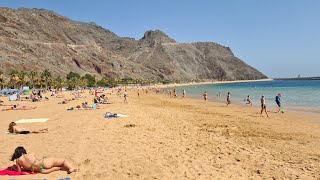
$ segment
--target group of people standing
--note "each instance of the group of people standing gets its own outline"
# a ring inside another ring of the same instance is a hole
[[[264,95],[262,95],[260,100],[261,106],[261,110],[260,114],[262,117],[263,112],[265,112],[268,118],[269,116],[267,110],[266,100]],[[282,94],[280,93],[275,97],[275,101],[278,107],[277,112],[282,112],[283,114],[284,110],[281,110],[282,106],[281,101]],[[228,91],[226,104],[227,106],[231,104],[231,93],[229,92]],[[246,104],[252,106],[252,101],[250,95],[248,95],[246,99]],[[207,101],[208,99],[208,93],[205,91],[203,94],[204,101]],[[220,97],[220,93],[217,93],[217,96]],[[185,91],[184,89],[183,91]]]

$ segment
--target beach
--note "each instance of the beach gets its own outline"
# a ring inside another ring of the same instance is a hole
[[[66,158],[76,165],[81,171],[69,175],[65,171],[54,172],[50,174],[42,174],[13,177],[17,179],[52,179],[65,178],[90,180],[95,179],[320,179],[320,115],[311,115],[293,112],[273,113],[276,109],[269,109],[271,118],[260,117],[260,108],[236,105],[232,104],[227,107],[224,103],[212,102],[205,102],[201,99],[181,98],[171,98],[163,94],[156,94],[150,90],[148,94],[140,92],[139,98],[133,88],[128,91],[129,102],[124,104],[123,99],[115,94],[108,95],[112,104],[100,105],[100,109],[92,110],[67,111],[68,108],[73,107],[86,101],[92,104],[93,95],[89,95],[88,91],[82,94],[87,97],[71,101],[67,104],[58,104],[63,98],[50,98],[49,92],[43,96],[49,97],[49,101],[35,102],[17,102],[21,105],[38,107],[33,110],[7,111],[0,111],[0,125],[3,134],[0,138],[0,158],[1,170],[13,164],[9,160],[16,146],[24,146],[28,152],[34,152],[42,156]],[[26,128],[49,128],[49,132],[43,134],[11,135],[5,133],[10,122],[28,118],[49,118],[48,122],[40,123],[18,124]],[[129,117],[117,118],[103,118],[106,112],[124,114]],[[0,97],[8,105],[14,102],[8,102],[8,98]],[[71,98],[70,92],[63,92],[66,98]],[[0,177],[0,179],[10,179],[9,175]]]

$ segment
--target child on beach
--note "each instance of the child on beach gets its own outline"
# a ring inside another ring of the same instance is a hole
[[[64,159],[58,158],[54,158],[44,157],[39,159],[34,153],[31,153],[27,154],[26,150],[21,146],[20,146],[16,148],[14,153],[11,158],[11,161],[16,161],[16,165],[14,167],[15,171],[20,172],[23,170],[26,170],[34,172],[38,172],[43,174],[47,174],[52,172],[55,171],[63,170],[68,172],[68,174],[78,171],[70,162]]]
[[[203,95],[204,99],[204,101],[207,101],[208,97],[208,95],[206,91],[205,91]]]
[[[250,96],[251,95],[248,95],[246,101],[248,102],[245,104],[250,104],[252,107],[252,102]]]
[[[262,114],[264,110],[267,116],[268,118],[269,116],[267,112],[266,101],[264,96],[262,94],[261,101],[261,111],[260,116],[263,117]]]
[[[24,128],[19,127],[15,122],[11,122],[9,125],[8,131],[10,132],[8,133],[17,134],[23,134],[38,133],[46,133],[48,132],[48,128],[41,129],[37,130],[34,130],[30,131]]]

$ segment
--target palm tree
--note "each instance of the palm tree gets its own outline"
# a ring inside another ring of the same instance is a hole
[[[81,86],[79,87],[84,88],[86,86],[88,86],[88,81],[83,75],[78,81],[78,86]]]
[[[62,89],[63,84],[64,82],[62,78],[60,77],[62,76],[58,76],[55,80],[55,83],[57,90]]]
[[[40,87],[41,90],[44,83],[44,81],[42,77],[38,77],[36,80],[36,84],[39,88]]]
[[[4,72],[0,71],[0,89],[2,89],[5,83],[5,79],[4,78],[3,73]]]
[[[18,76],[18,80],[20,83],[20,89],[22,89],[22,88],[25,84],[26,77],[27,73],[23,71],[22,71],[20,72],[19,72],[17,76]]]
[[[32,84],[32,89],[34,89],[34,86],[37,79],[38,72],[33,70],[28,74],[30,80]]]
[[[9,75],[10,75],[10,84],[15,90],[15,86],[19,79],[18,76],[19,72],[16,70],[12,70]]]
[[[48,90],[48,85],[51,79],[51,72],[47,69],[45,69],[41,75],[41,77],[42,77],[44,81],[46,86],[46,90]]]
[[[72,78],[68,80],[68,85],[70,89],[73,89],[77,86],[80,79],[76,77],[72,77]]]

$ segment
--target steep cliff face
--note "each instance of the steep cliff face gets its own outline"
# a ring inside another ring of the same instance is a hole
[[[0,8],[0,69],[6,73],[14,69],[23,70],[27,71],[33,69],[40,71],[46,68],[50,69],[54,74],[64,75],[72,71],[82,74],[87,73],[117,78],[122,78],[127,77],[149,79],[163,80],[167,79],[171,80],[210,79],[225,80],[256,79],[267,78],[264,75],[234,56],[229,48],[212,42],[178,43],[159,30],[145,32],[144,36],[139,40],[128,38],[119,37],[114,33],[99,26],[94,23],[84,23],[74,21],[50,11],[42,9],[20,9],[16,10],[7,8]]]

